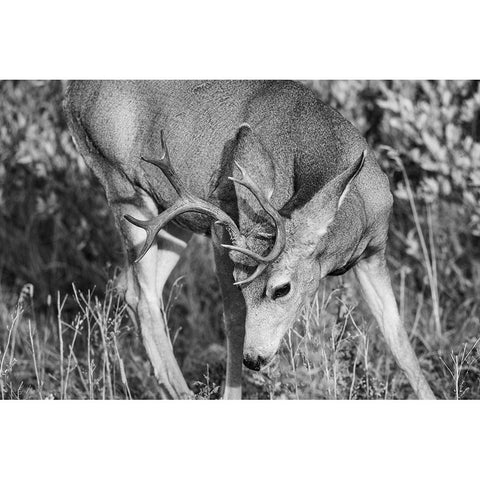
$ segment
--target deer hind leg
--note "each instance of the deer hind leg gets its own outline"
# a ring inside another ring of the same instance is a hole
[[[416,394],[419,399],[436,399],[420,368],[419,362],[412,347],[403,323],[400,317],[391,284],[390,278],[383,251],[359,262],[354,269],[365,299],[378,323],[387,343],[393,354],[397,363],[406,375]]]
[[[161,388],[163,397],[172,399],[179,398],[188,398],[192,395],[185,381],[174,355],[162,303],[162,293],[166,280],[178,261],[191,235],[185,231],[182,239],[177,231],[174,236],[163,229],[159,234],[157,241],[139,263],[132,263],[132,259],[141,248],[145,239],[145,232],[125,221],[122,215],[129,214],[140,219],[149,219],[157,212],[147,212],[131,205],[115,209],[118,222],[127,244],[129,261],[127,276],[126,300],[139,325],[143,343],[152,366],[154,374]]]
[[[221,246],[222,243],[228,243],[228,238],[224,232],[220,233],[221,227],[217,231],[214,227],[212,230],[212,239],[213,243],[216,267],[216,271],[222,293],[227,342],[227,353],[226,376],[225,388],[223,398],[226,399],[241,399],[243,350],[245,330],[245,319],[246,309],[243,296],[239,288],[233,285],[234,280],[233,275],[233,264],[228,254],[228,251]]]

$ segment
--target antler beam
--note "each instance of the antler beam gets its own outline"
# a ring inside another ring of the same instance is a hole
[[[227,177],[232,181],[241,185],[249,189],[256,198],[262,207],[273,220],[275,222],[276,230],[276,239],[273,247],[269,254],[265,256],[261,256],[245,248],[235,245],[221,245],[225,248],[237,251],[247,255],[258,262],[264,264],[269,264],[276,260],[283,250],[285,246],[286,238],[284,219],[265,196],[262,191],[244,169],[236,161],[235,164],[240,171],[242,178],[238,179],[233,177]]]

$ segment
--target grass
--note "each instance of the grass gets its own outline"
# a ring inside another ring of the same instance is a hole
[[[115,284],[122,258],[121,244],[101,189],[73,148],[61,112],[62,82],[1,82],[0,125],[0,394],[3,399],[118,399],[159,398],[160,393],[139,337],[138,331]],[[430,197],[422,192],[423,181],[443,183],[445,174],[420,169],[409,150],[424,148],[414,131],[413,119],[401,118],[412,138],[394,130],[399,121],[391,125],[377,116],[391,108],[385,105],[378,109],[376,85],[371,82],[327,82],[313,85],[335,106],[365,132],[390,180],[395,194],[395,208],[390,231],[388,259],[400,312],[429,383],[440,399],[480,399],[480,322],[478,293],[480,289],[480,248],[475,232],[474,190],[467,186],[446,196]],[[256,399],[413,399],[413,392],[388,351],[375,323],[363,302],[352,273],[340,277],[328,278],[320,286],[318,294],[288,333],[273,364],[263,373],[244,370],[244,397]],[[211,247],[207,239],[198,237],[192,241],[168,282],[164,297],[165,312],[175,352],[189,385],[200,400],[220,398],[225,371],[225,354],[221,301],[213,265]],[[393,107],[396,85],[380,84]],[[478,142],[476,128],[465,122],[463,131]],[[465,177],[454,172],[459,183]],[[402,92],[406,97],[412,84]]]
[[[2,309],[0,384],[3,399],[110,399],[159,398],[159,392],[135,327],[128,315],[125,303],[114,287],[114,281],[109,281],[105,293],[98,297],[94,291],[81,292],[73,285],[70,294],[48,299],[46,310],[38,312],[32,286],[27,284],[22,290],[17,303],[11,310]],[[368,312],[364,310],[353,275],[348,274],[342,277],[323,281],[319,294],[288,333],[274,363],[264,373],[244,371],[244,397],[259,399],[387,399],[412,397],[412,391],[403,375],[397,368]],[[224,371],[225,350],[218,293],[215,284],[209,242],[199,237],[187,251],[186,258],[174,272],[166,302],[167,317],[174,346],[188,382],[198,398],[215,399],[220,397]],[[439,398],[476,398],[480,396],[478,377],[479,367],[478,338],[447,332],[439,337],[432,307],[422,294],[415,295],[407,289],[409,273],[401,266],[393,277],[400,286],[400,307],[408,326],[411,338],[428,379]],[[190,261],[202,263],[202,268],[190,269]]]

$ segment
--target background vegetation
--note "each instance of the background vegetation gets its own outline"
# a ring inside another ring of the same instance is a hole
[[[114,279],[122,262],[122,248],[101,188],[73,147],[61,110],[64,83],[57,82],[0,81],[0,389],[2,398],[157,398],[159,393],[136,330],[126,313],[123,301],[115,292]],[[439,398],[480,398],[479,368],[480,206],[480,83],[476,81],[309,81],[320,97],[337,109],[363,133],[377,153],[379,162],[388,174],[395,197],[395,210],[390,232],[389,261],[400,310],[430,384]],[[352,274],[323,281],[318,296],[287,335],[275,362],[266,373],[245,372],[245,396],[249,398],[351,398],[355,399],[410,398],[412,390],[396,366],[359,295]],[[200,398],[219,398],[224,371],[224,341],[220,301],[209,242],[199,237],[188,247],[185,257],[171,277],[165,297],[167,317],[176,353],[190,386]]]

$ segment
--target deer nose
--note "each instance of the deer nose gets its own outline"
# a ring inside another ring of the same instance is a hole
[[[266,364],[266,360],[264,356],[251,354],[249,353],[245,353],[243,358],[243,362],[246,367],[252,370],[258,371]]]

